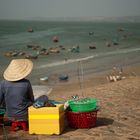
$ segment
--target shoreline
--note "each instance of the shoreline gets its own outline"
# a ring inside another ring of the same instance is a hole
[[[69,79],[68,81],[64,81],[64,82],[59,81],[59,74],[57,73],[53,73],[55,74],[50,75],[50,79],[49,80],[45,82],[46,81],[41,81],[38,79],[42,76],[42,72],[46,70],[44,69],[43,71],[42,68],[40,72],[38,69],[39,73],[35,72],[27,77],[31,81],[32,85],[41,85],[48,86],[46,85],[54,87],[57,86],[61,86],[61,85],[69,83],[78,82],[78,73],[75,73],[68,71]],[[104,79],[104,83],[106,83],[107,79],[106,81],[106,76],[113,73],[113,67],[110,69],[109,69],[98,71],[91,73],[85,73],[84,71],[83,78],[84,81],[82,82],[86,82],[86,80],[94,78],[96,79],[100,78],[98,79]],[[122,67],[123,71],[123,74],[126,75],[134,75],[135,72],[137,74],[135,75],[140,75],[140,74],[139,70],[136,70],[140,68],[140,63],[136,63],[138,64],[133,64],[132,66],[132,64]],[[119,72],[120,68],[118,67],[116,67],[117,72]],[[99,80],[98,81],[100,84]],[[63,72],[63,69],[62,70]]]
[[[53,100],[61,101],[65,101],[63,99],[59,99],[62,97],[58,94],[64,94],[65,90],[67,95],[68,96],[69,96],[68,98],[72,97],[71,96],[71,94],[75,95],[79,93],[79,96],[82,96],[81,92],[82,94],[82,91],[85,97],[86,95],[86,89],[90,88],[94,88],[93,89],[99,86],[112,84],[114,83],[118,83],[122,81],[126,81],[132,78],[136,78],[140,76],[140,65],[138,64],[134,64],[133,66],[131,65],[127,66],[123,68],[123,76],[127,77],[123,80],[118,81],[114,82],[109,82],[107,79],[107,75],[111,74],[113,73],[113,69],[101,72],[90,74],[83,78],[83,82],[80,83],[77,77],[71,78],[67,81],[62,81],[62,82],[58,80],[54,82],[53,79],[49,79],[52,80],[51,82],[40,82],[40,84],[35,83],[33,86],[43,87],[45,87],[40,90],[42,94],[45,93],[50,98]],[[54,95],[59,95],[59,98],[55,98],[57,97]],[[49,96],[47,93],[50,89],[51,91],[49,92]],[[39,90],[37,94],[36,92],[36,96],[38,96]],[[82,90],[81,87],[80,87],[81,85],[79,84],[82,84]],[[43,93],[42,91],[43,89]],[[46,90],[46,93],[45,91]]]

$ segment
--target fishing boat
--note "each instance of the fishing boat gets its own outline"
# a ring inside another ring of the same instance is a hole
[[[28,31],[29,32],[31,33],[35,31],[31,28],[29,28]]]
[[[89,32],[89,35],[94,35],[94,32]]]
[[[116,36],[113,40],[113,45],[119,45],[119,36],[117,34]]]
[[[63,74],[59,76],[59,80],[62,81],[66,81],[70,78],[69,77],[67,74]]]
[[[96,46],[89,46],[89,49],[96,49]]]
[[[25,57],[27,59],[37,59],[38,57],[37,53],[36,55],[30,54],[26,54]]]
[[[52,40],[54,40],[52,41],[56,43],[59,42],[59,40],[57,36],[54,36]]]
[[[40,81],[48,81],[48,76],[46,76],[41,78],[40,77]]]
[[[49,52],[52,53],[60,53],[60,48],[49,48]]]
[[[80,48],[78,44],[77,46],[73,46],[70,50],[71,52],[78,53],[80,52]]]
[[[7,57],[13,57],[17,56],[19,52],[13,51],[8,51],[10,52],[6,52],[4,55]]]

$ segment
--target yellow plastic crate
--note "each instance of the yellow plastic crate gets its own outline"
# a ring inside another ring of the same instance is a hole
[[[56,107],[45,107],[39,108],[37,109],[32,106],[28,108],[29,127],[29,134],[50,134],[48,135],[55,134],[59,134],[57,135],[61,134],[61,133],[64,129],[64,118],[65,120],[64,105],[62,104],[57,104]]]

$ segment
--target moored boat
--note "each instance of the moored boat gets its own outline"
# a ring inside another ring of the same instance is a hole
[[[48,76],[46,76],[41,78],[40,77],[40,81],[48,81],[49,77],[48,79]]]
[[[69,77],[67,74],[63,74],[59,76],[59,80],[62,81],[66,81],[70,78]]]
[[[31,28],[30,29],[29,27],[28,32],[32,32],[31,33],[35,31]]]
[[[96,49],[96,46],[89,46],[89,49]]]
[[[52,41],[56,43],[59,42],[59,40],[57,36],[54,36],[52,40],[54,40]]]

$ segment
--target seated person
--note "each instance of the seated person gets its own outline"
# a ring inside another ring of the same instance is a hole
[[[31,84],[29,80],[25,79],[25,77],[29,75],[32,70],[33,66],[33,62],[27,59],[15,59],[13,60],[12,60],[6,70],[5,70],[3,75],[5,80],[2,80],[0,83],[0,106],[4,101],[6,109],[6,114],[10,121],[11,120],[28,120],[28,107],[32,105],[34,101],[33,91],[32,88]]]

